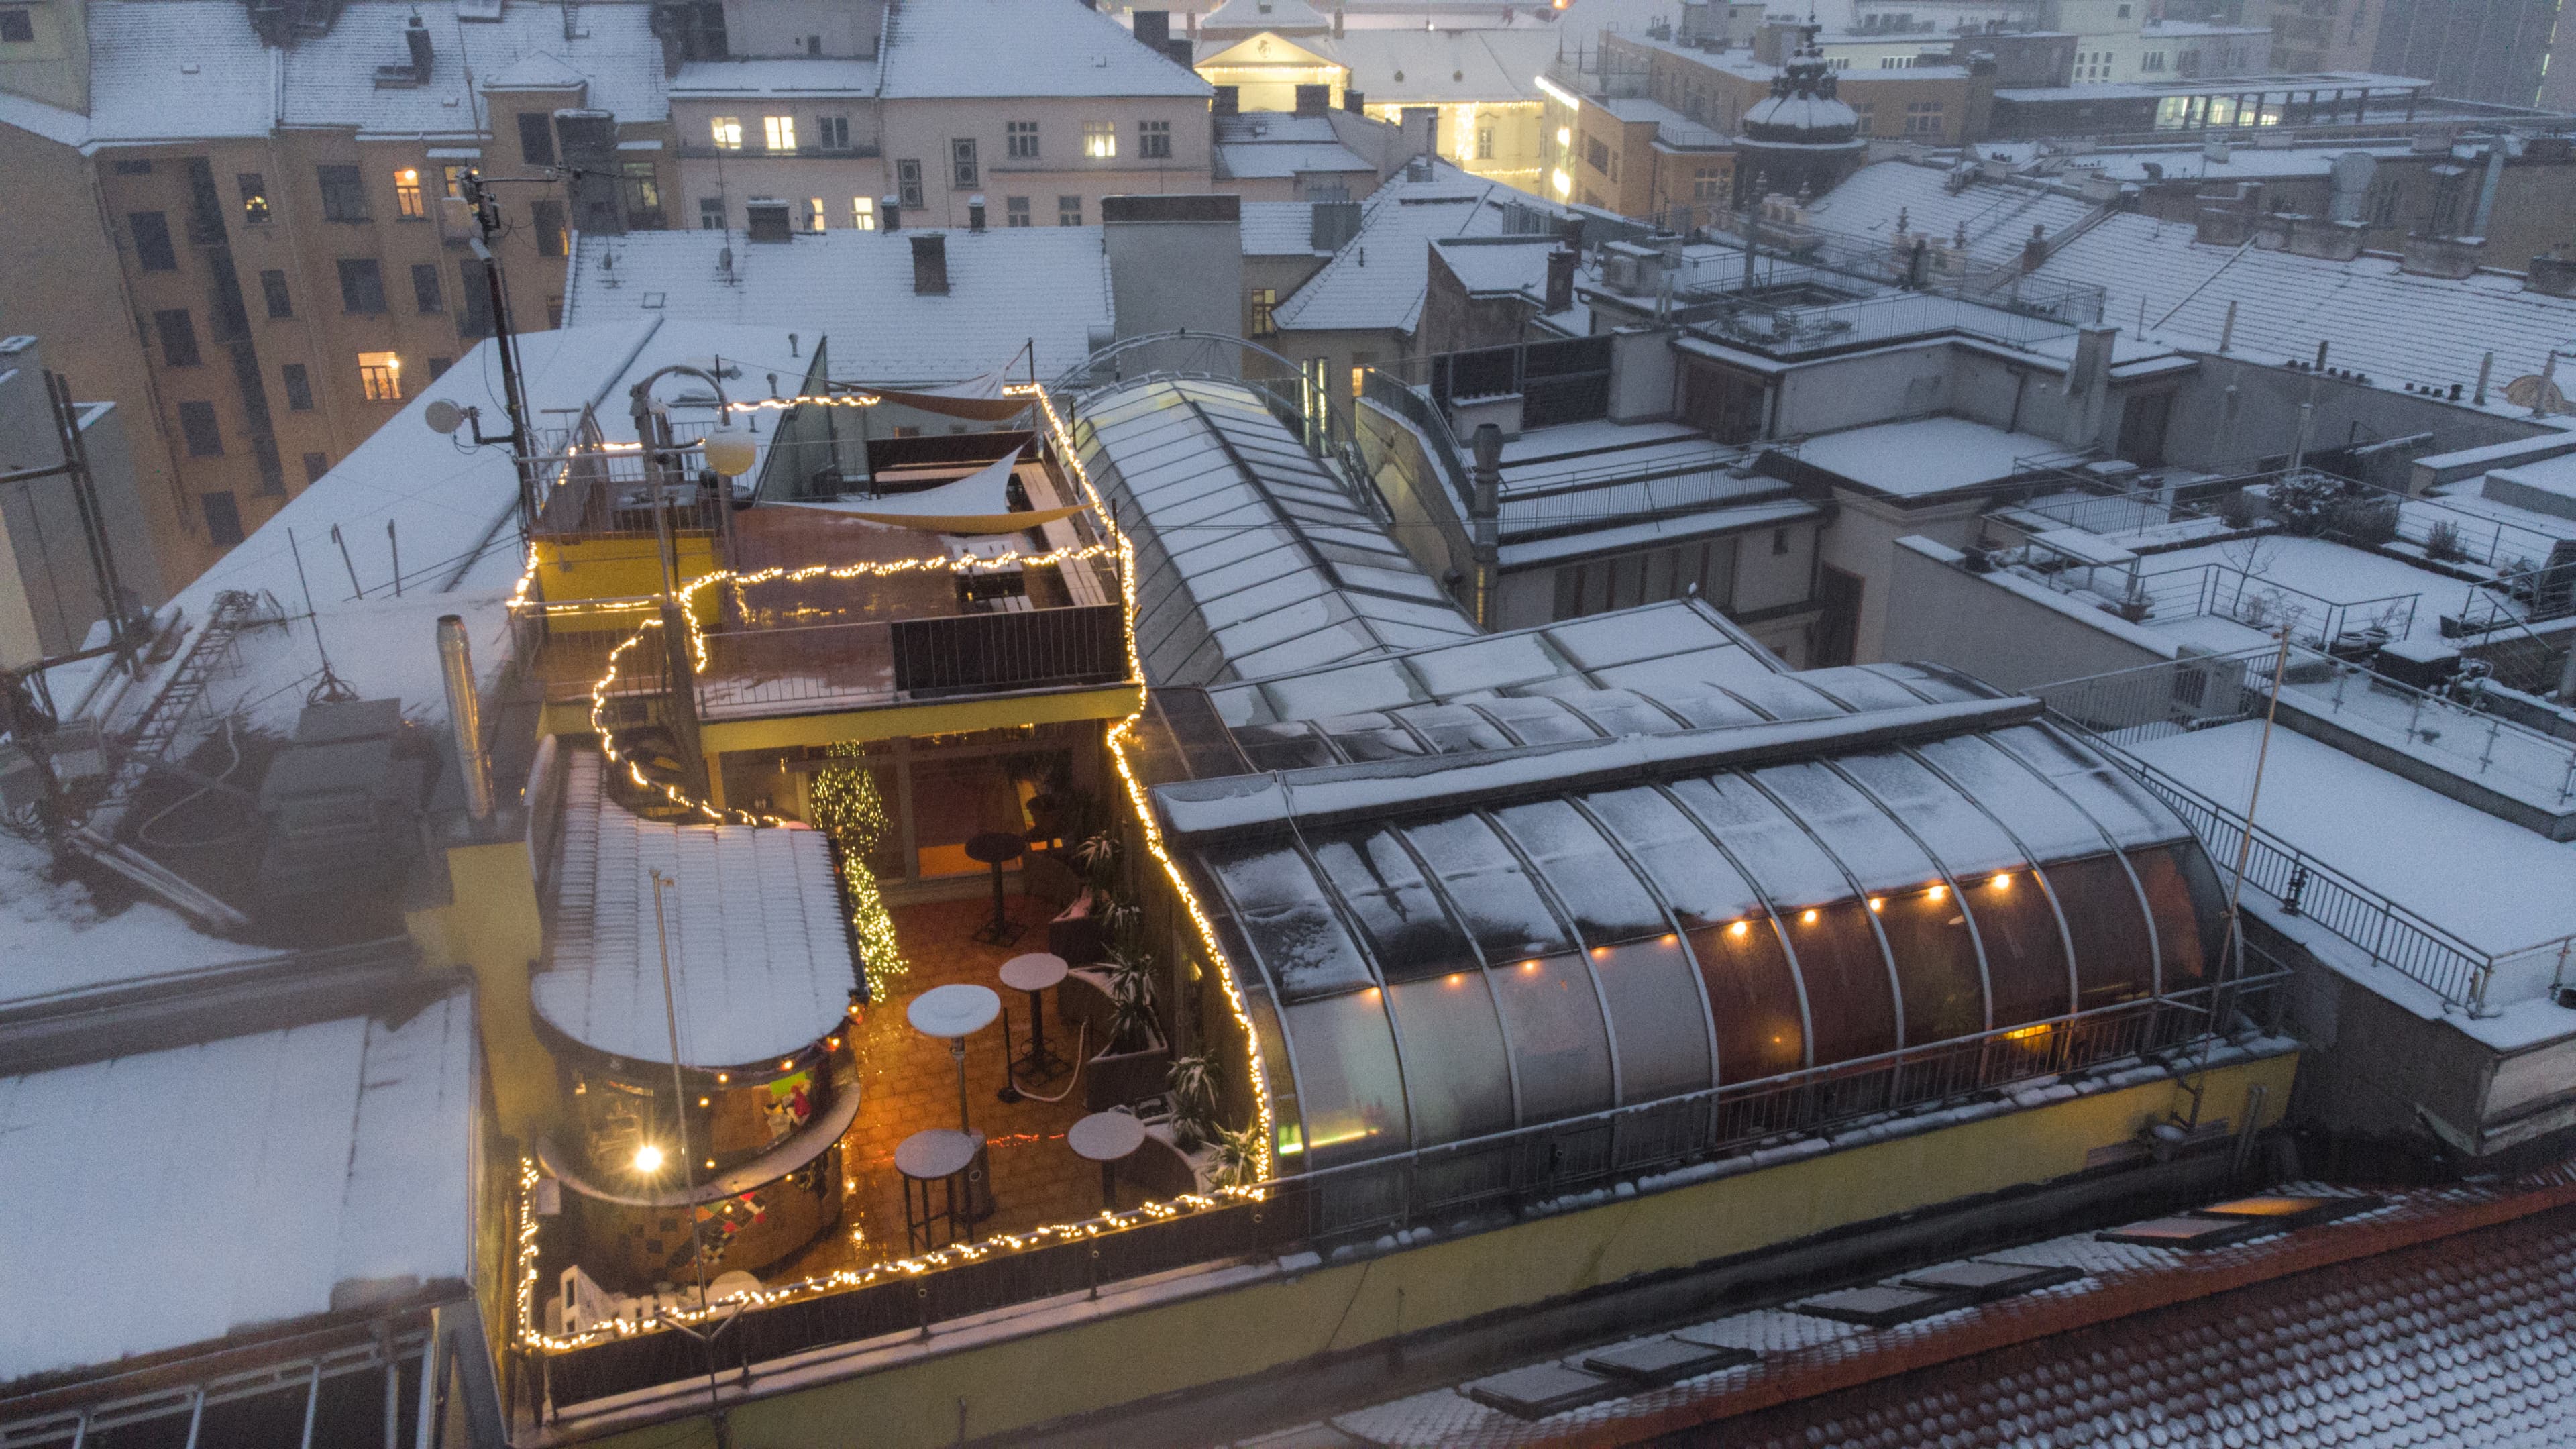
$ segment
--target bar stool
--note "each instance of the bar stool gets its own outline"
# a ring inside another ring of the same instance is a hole
[[[1000,966],[998,976],[1004,986],[1027,994],[1030,1005],[1030,1034],[1027,1049],[1007,1066],[1010,1073],[1024,1075],[1033,1082],[1044,1082],[1069,1065],[1047,1046],[1044,1022],[1044,991],[1059,987],[1069,973],[1068,962],[1051,953],[1029,953],[1013,957]]]
[[[1131,1113],[1111,1110],[1091,1114],[1079,1119],[1068,1129],[1066,1139],[1069,1147],[1079,1156],[1099,1163],[1105,1212],[1115,1213],[1115,1163],[1139,1150],[1145,1139],[1144,1124]]]
[[[1020,927],[1009,921],[1005,905],[1003,864],[1025,854],[1026,842],[1019,833],[986,831],[977,833],[965,842],[964,849],[969,858],[990,866],[992,894],[992,917],[987,926],[973,935],[974,940],[997,945],[1009,945],[1020,935]]]
[[[961,1208],[961,1197],[971,1202],[972,1184],[961,1194],[958,1180],[969,1172],[983,1150],[983,1139],[979,1133],[949,1129],[926,1129],[904,1139],[894,1152],[894,1164],[902,1180],[908,1252],[920,1253],[943,1246],[938,1233],[944,1223],[947,1243],[973,1239],[972,1217]],[[934,1210],[930,1187],[935,1181],[944,1185],[945,1204]],[[917,1204],[914,1188],[919,1187]]]

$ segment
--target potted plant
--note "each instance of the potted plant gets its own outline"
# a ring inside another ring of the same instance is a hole
[[[1154,959],[1151,954],[1112,945],[1103,964],[1109,1008],[1104,1047],[1089,1062],[1086,1077],[1086,1100],[1091,1111],[1132,1103],[1156,1092],[1169,1072],[1170,1049],[1160,1033],[1154,1010]]]
[[[1217,1129],[1214,1158],[1209,1174],[1211,1186],[1221,1188],[1248,1188],[1257,1181],[1259,1153],[1259,1126],[1257,1121],[1238,1130]]]
[[[1187,1152],[1213,1140],[1218,1130],[1214,1123],[1215,1102],[1213,1064],[1205,1054],[1195,1054],[1173,1058],[1167,1079],[1167,1088],[1172,1106],[1172,1131],[1176,1146]]]

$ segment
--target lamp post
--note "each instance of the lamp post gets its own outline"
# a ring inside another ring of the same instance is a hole
[[[652,389],[662,378],[676,374],[692,376],[706,383],[714,393],[720,424],[700,442],[707,466],[728,479],[748,471],[757,453],[750,436],[729,427],[730,404],[716,375],[688,364],[672,364],[656,370],[630,387],[630,408],[642,453],[647,484],[651,491],[663,597],[668,604],[676,593],[676,567],[667,515],[667,494],[678,449],[671,436],[667,409],[652,398]]]

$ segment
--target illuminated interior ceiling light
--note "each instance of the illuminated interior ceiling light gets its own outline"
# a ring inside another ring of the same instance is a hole
[[[2012,883],[2012,876],[2008,873],[1997,873],[1989,883],[1996,890],[2007,890]]]
[[[633,1157],[633,1169],[640,1174],[651,1175],[659,1172],[664,1163],[664,1152],[659,1146],[648,1143],[639,1147]]]
[[[1938,902],[1946,898],[1947,891],[1946,886],[1939,884],[1934,884],[1927,889],[1926,895],[1929,900]]]
[[[1750,924],[1743,920],[1738,920],[1730,924],[1728,931],[1729,935],[1740,938],[1748,934]]]
[[[1874,913],[1882,912],[1885,904],[1885,898],[1873,896],[1868,899],[1868,909]]]
[[[1808,908],[1802,912],[1800,918],[1801,924],[1810,925],[1815,924],[1820,916],[1816,908]]]

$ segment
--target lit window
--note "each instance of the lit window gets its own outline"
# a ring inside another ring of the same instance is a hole
[[[463,199],[461,180],[465,167],[451,165],[442,168],[443,194],[446,198]]]
[[[1567,147],[1571,145],[1572,133],[1570,127],[1560,126],[1555,133],[1556,144],[1561,147]]]
[[[790,115],[773,115],[763,117],[765,149],[776,152],[792,152],[797,148],[794,117]]]
[[[398,214],[403,217],[417,219],[426,216],[419,169],[403,168],[395,171],[395,180]]]
[[[809,198],[808,209],[808,230],[815,233],[824,232],[827,228],[825,199],[819,197]]]
[[[246,224],[263,224],[271,220],[271,205],[267,194],[263,176],[256,173],[237,173],[237,181],[241,195]]]
[[[731,116],[718,116],[711,119],[712,138],[715,149],[729,151],[738,151],[742,144],[742,132],[739,118]]]
[[[1571,179],[1567,172],[1561,168],[1551,170],[1550,183],[1556,195],[1561,199],[1569,195],[1571,190]]]
[[[372,401],[398,401],[402,396],[399,383],[400,359],[394,352],[363,352],[358,355],[362,386],[366,399]]]
[[[1083,126],[1084,156],[1094,159],[1111,159],[1117,157],[1116,123],[1109,121],[1084,121]]]
[[[1365,377],[1370,369],[1365,365],[1354,365],[1351,370],[1351,395],[1357,399],[1363,395]]]
[[[872,230],[876,228],[875,199],[869,196],[854,196],[852,203],[852,226],[859,230]]]
[[[1274,315],[1277,291],[1273,288],[1254,288],[1249,292],[1250,335],[1257,337],[1269,335],[1276,330]]]

